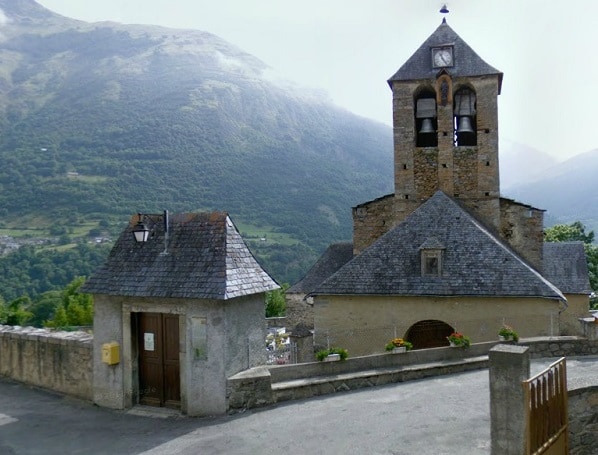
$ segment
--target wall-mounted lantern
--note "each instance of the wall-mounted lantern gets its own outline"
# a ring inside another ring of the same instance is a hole
[[[132,231],[134,237],[136,242],[146,242],[148,239],[150,230],[143,221],[143,216],[140,212],[138,215],[139,219]]]
[[[146,214],[138,213],[138,221],[132,230],[132,233],[136,242],[141,243],[147,242],[150,236],[150,232],[155,224],[155,217],[159,217],[159,215],[150,215]],[[165,245],[168,237],[169,225],[169,219],[168,212],[169,211],[165,210],[163,216],[165,239]],[[150,227],[146,224],[149,223]]]

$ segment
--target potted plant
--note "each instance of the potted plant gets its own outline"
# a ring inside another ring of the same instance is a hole
[[[412,343],[402,338],[393,338],[385,347],[386,351],[394,353],[400,353],[405,352],[412,349],[413,347]]]
[[[502,341],[508,341],[512,340],[516,342],[520,339],[517,333],[511,327],[507,325],[503,325],[500,329],[498,333],[499,339]]]
[[[348,356],[348,350],[341,348],[330,348],[328,349],[324,349],[317,352],[316,355],[317,360],[322,361],[332,361],[345,360]]]
[[[451,347],[462,347],[466,348],[470,346],[471,342],[470,338],[466,336],[459,332],[452,332],[447,338]]]

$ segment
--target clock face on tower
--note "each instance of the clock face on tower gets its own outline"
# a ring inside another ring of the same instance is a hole
[[[440,47],[432,48],[432,61],[433,67],[446,67],[453,66],[453,50],[452,46],[446,46]]]

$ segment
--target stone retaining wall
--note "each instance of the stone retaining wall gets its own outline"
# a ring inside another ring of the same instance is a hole
[[[469,349],[457,348],[439,348],[411,351],[401,354],[381,354],[350,358],[344,361],[330,362],[314,362],[291,365],[275,365],[256,368],[244,371],[228,379],[227,396],[229,412],[233,413],[252,408],[269,405],[279,402],[391,383],[465,371],[487,367],[487,354],[496,342],[474,344]]]
[[[28,327],[24,328],[0,325],[0,375],[24,383],[48,389],[87,400],[92,400],[92,335],[84,332],[64,332]]]
[[[404,354],[382,354],[351,358],[338,362],[315,362],[291,365],[276,365],[261,367],[244,371],[228,379],[227,384],[228,411],[232,413],[252,408],[270,405],[281,401],[306,398],[307,397],[438,375],[488,367],[488,353],[498,342],[474,343],[469,349],[451,348],[440,348],[411,351]],[[528,346],[532,358],[545,358],[593,355],[598,355],[598,340],[592,340],[576,337],[523,338],[518,344]]]
[[[568,396],[568,404],[570,448],[570,455],[592,455],[597,453],[598,443],[598,386],[583,388],[569,391]]]
[[[594,340],[572,336],[568,337],[547,337],[529,338],[520,340],[519,344],[524,345],[529,347],[531,356],[533,358],[568,357],[579,356],[598,355],[598,340]]]

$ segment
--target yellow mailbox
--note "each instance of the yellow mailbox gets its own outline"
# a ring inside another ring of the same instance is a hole
[[[120,363],[119,348],[119,344],[116,342],[109,342],[111,343],[106,343],[102,345],[102,361],[109,365],[114,365]]]

